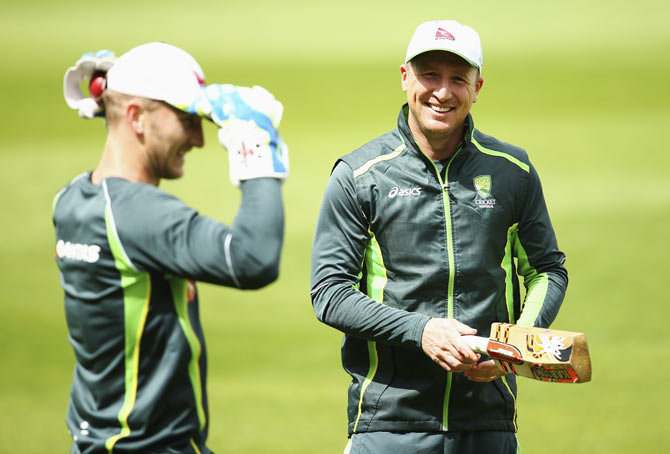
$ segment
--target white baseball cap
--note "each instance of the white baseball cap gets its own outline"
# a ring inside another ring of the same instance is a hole
[[[444,20],[425,22],[418,26],[412,37],[407,50],[405,64],[418,55],[429,51],[440,50],[453,53],[464,59],[473,66],[481,71],[483,60],[480,38],[477,32],[470,27],[453,20]]]
[[[161,42],[153,42],[138,46],[121,55],[107,73],[107,89],[133,96],[138,96],[166,102],[174,107],[184,110],[195,101],[202,92],[205,84],[204,74],[200,66],[192,56],[180,48]]]

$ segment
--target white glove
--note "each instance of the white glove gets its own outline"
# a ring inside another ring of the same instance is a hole
[[[88,52],[83,55],[75,64],[66,71],[64,79],[64,94],[66,102],[70,108],[78,111],[81,117],[89,118],[93,118],[97,116],[104,116],[104,105],[98,103],[99,93],[96,100],[94,93],[89,93],[89,97],[82,94],[81,85],[84,80],[88,80],[89,87],[95,76],[100,75],[104,76],[117,59],[111,50],[101,50],[94,53]]]
[[[283,106],[272,94],[260,86],[248,87],[240,87],[228,84],[215,84],[205,87],[203,98],[192,104],[192,113],[197,113],[208,117],[219,126],[218,136],[221,143],[228,151],[230,167],[230,179],[235,186],[239,186],[240,182],[249,179],[265,177],[277,178],[283,181],[287,178],[289,169],[288,148],[279,135],[278,128],[283,112]]]

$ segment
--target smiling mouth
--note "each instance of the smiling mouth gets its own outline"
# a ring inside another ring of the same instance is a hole
[[[451,111],[455,109],[452,107],[445,107],[429,104],[428,103],[428,107],[434,111],[438,113],[446,113]]]

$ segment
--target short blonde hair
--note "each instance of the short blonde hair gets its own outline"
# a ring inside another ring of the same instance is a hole
[[[110,90],[106,90],[103,92],[102,99],[104,104],[106,121],[107,125],[110,126],[116,124],[124,116],[125,110],[125,105],[131,100],[136,99],[144,110],[151,111],[156,110],[161,103],[158,101],[142,97],[128,95]]]

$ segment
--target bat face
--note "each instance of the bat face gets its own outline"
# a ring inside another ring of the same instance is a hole
[[[493,323],[489,343],[492,348],[487,348],[487,354],[493,358],[500,369],[506,372],[542,381],[564,383],[582,383],[591,380],[591,366],[587,343],[584,334],[580,333],[539,328],[525,327],[503,323]],[[520,356],[505,354],[512,349],[516,349]],[[507,347],[502,349],[501,343]]]

